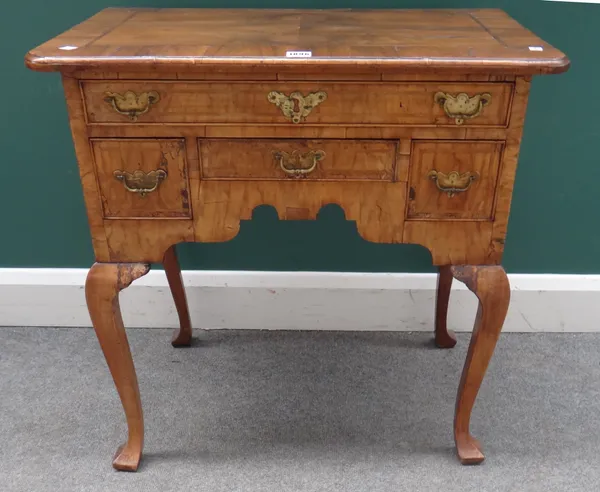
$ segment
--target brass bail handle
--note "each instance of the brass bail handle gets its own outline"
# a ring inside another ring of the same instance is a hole
[[[126,91],[123,95],[115,92],[106,92],[104,100],[111,105],[116,112],[127,117],[132,121],[137,121],[138,117],[148,112],[152,106],[160,101],[160,97],[157,91],[142,92],[139,95],[132,91]]]
[[[273,152],[273,155],[276,161],[278,161],[280,167],[288,176],[296,178],[302,178],[314,171],[319,161],[324,159],[326,154],[323,150],[310,151],[304,154],[297,150],[290,153],[278,150]]]
[[[164,169],[159,169],[148,172],[137,170],[132,173],[127,172],[127,171],[115,170],[113,174],[116,179],[122,182],[126,190],[133,193],[137,193],[139,196],[144,197],[148,194],[154,192],[159,186],[163,180],[167,178],[167,173]]]
[[[437,92],[434,96],[434,101],[440,105],[444,110],[447,116],[454,119],[457,125],[462,125],[466,119],[472,119],[478,117],[481,113],[484,107],[490,104],[492,98],[491,94],[487,93],[478,94],[471,96],[465,93],[460,93],[455,96],[451,94],[442,92]]]
[[[432,170],[428,173],[428,177],[435,183],[437,188],[441,191],[447,193],[448,197],[453,197],[458,193],[462,193],[467,191],[475,180],[479,179],[479,173],[469,171],[461,174],[457,171],[453,171],[447,174],[436,170]]]

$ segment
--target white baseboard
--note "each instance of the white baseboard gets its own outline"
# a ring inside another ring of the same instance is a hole
[[[287,272],[187,271],[183,273],[194,327],[205,329],[235,328],[240,329],[406,331],[432,331],[433,322],[436,276],[432,274],[406,274]],[[512,292],[511,303],[504,330],[515,332],[600,332],[600,275],[532,275],[514,274],[510,276]],[[91,326],[83,292],[87,269],[0,269],[0,326],[51,326],[82,327]],[[160,328],[177,327],[177,316],[163,271],[152,271],[121,293],[121,305],[126,326]],[[471,331],[477,305],[476,297],[458,282],[454,282],[449,311],[449,326],[456,331]]]

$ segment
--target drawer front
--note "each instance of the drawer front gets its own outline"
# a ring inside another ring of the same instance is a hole
[[[318,125],[323,124],[477,126],[506,127],[513,88],[512,83],[340,83],[303,82],[233,83],[146,81],[82,81],[88,124],[114,123],[137,124],[157,123],[184,124],[188,123],[217,124],[231,123],[250,124]]]
[[[492,220],[496,189],[503,147],[503,142],[489,141],[414,141],[412,150],[409,183],[409,198],[407,212],[407,219],[466,220]]]
[[[104,218],[179,217],[191,217],[189,201],[185,153],[185,141],[181,139],[92,139],[91,143],[95,164],[97,179],[103,204]]]
[[[331,139],[315,140],[283,139],[198,139],[203,179],[240,179],[271,180],[303,179],[314,180],[365,180],[392,181],[394,175],[395,163],[398,142],[387,140],[335,140]]]

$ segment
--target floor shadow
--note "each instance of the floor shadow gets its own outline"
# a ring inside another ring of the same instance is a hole
[[[173,432],[186,431],[175,440],[184,440],[181,448],[171,448],[168,452],[154,455],[156,459],[178,460],[182,457],[209,457],[214,460],[261,455],[276,459],[279,453],[332,453],[357,453],[365,447],[376,453],[390,453],[400,456],[421,452],[451,455],[453,407],[463,353],[434,348],[432,333],[299,331],[209,330],[195,333],[191,348],[177,350],[177,361],[157,360],[155,354],[137,362],[139,374],[153,373],[151,378],[142,382],[154,385],[153,394],[168,405],[156,401],[152,407],[154,421]]]
[[[288,331],[275,331],[269,332],[273,338],[302,339],[308,337],[329,342],[335,342],[354,343],[358,342],[373,346],[419,349],[437,351],[449,350],[440,348],[435,344],[433,332],[404,332],[370,331],[353,332],[308,330],[293,330]],[[218,329],[212,330],[202,330],[196,329],[190,347],[178,347],[178,349],[200,349],[224,345],[248,345],[254,343],[262,343],[262,336],[253,330]],[[462,338],[460,333],[458,338]]]

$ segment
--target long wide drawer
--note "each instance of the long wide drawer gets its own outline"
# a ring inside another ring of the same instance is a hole
[[[88,124],[150,124],[154,123],[173,124],[278,124],[291,125],[332,124],[453,126],[457,125],[507,127],[513,83],[442,83],[434,82],[412,83],[350,83],[292,82],[230,83],[162,81],[81,81]]]
[[[370,180],[389,181],[393,180],[398,141],[386,140],[336,140],[332,139],[314,140],[286,139],[198,139],[201,164],[202,179],[272,179],[276,180],[289,179],[330,180]]]

